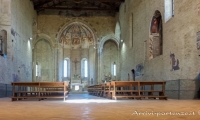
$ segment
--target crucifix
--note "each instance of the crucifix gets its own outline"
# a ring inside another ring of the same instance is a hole
[[[79,61],[78,62],[76,57],[74,61],[73,61],[75,65],[75,73],[77,76],[77,65]]]

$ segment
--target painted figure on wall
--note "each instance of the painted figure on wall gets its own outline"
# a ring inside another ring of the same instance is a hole
[[[74,45],[79,44],[80,44],[80,39],[78,38],[73,38],[72,44],[76,44]]]
[[[179,70],[180,69],[179,66],[179,60],[175,58],[175,54],[173,53],[171,53],[170,56],[171,60],[170,65],[171,63],[172,67],[171,71]]]
[[[158,31],[158,22],[157,18],[154,17],[152,23],[151,33],[157,33]]]
[[[161,21],[162,17],[161,19],[161,13],[159,11],[155,11],[154,16],[152,18],[151,25],[150,29],[151,27],[150,32],[153,33],[159,33],[159,35],[161,31],[160,31],[162,28],[162,19]]]
[[[91,34],[88,34],[88,39],[89,43],[93,43],[93,38]]]
[[[142,74],[142,72],[144,68],[143,64],[142,63],[137,65],[136,64],[136,69],[135,76],[141,76]]]

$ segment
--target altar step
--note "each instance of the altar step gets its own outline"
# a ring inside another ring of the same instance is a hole
[[[88,91],[70,91],[69,94],[88,94]]]

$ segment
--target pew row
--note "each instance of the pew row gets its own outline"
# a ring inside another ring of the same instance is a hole
[[[11,83],[13,91],[13,96],[11,97],[12,101],[23,100],[23,99],[34,98],[38,99],[39,101],[42,100],[49,98],[63,98],[65,100],[69,91],[69,86],[68,82],[13,82]]]
[[[113,81],[109,82],[97,85],[89,86],[88,89],[89,94],[101,97],[104,97],[112,99],[124,98],[133,99],[163,99],[167,100],[167,96],[165,96],[165,86],[166,82],[164,81]]]

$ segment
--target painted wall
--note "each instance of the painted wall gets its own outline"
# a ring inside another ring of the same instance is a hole
[[[0,30],[6,30],[7,32],[7,55],[3,57],[4,56],[0,56],[0,82],[5,83],[9,83],[13,81],[32,81],[32,54],[31,41],[27,40],[32,36],[32,28],[33,18],[37,17],[32,4],[30,1],[18,0],[0,0]]]
[[[126,79],[126,74],[130,72],[131,69],[136,69],[136,65],[143,64],[144,68],[141,76],[137,77],[137,79],[148,80],[165,80],[188,79],[195,79],[199,73],[200,64],[199,60],[199,56],[200,51],[196,47],[197,32],[199,31],[199,24],[200,26],[198,11],[199,4],[200,2],[197,0],[190,2],[186,0],[175,0],[175,16],[165,23],[164,18],[164,0],[159,1],[155,0],[138,0],[130,1],[126,0],[124,4],[121,5],[119,18],[120,16],[121,34],[123,40],[124,38],[124,43],[121,47],[121,79]],[[153,15],[156,10],[159,10],[161,13],[163,21],[163,54],[150,60],[149,59],[149,35],[150,25]],[[172,70],[172,58],[170,57],[171,53],[175,55],[175,59],[179,61],[180,70]],[[133,42],[133,46],[129,44]],[[188,10],[192,7],[193,9]]]

